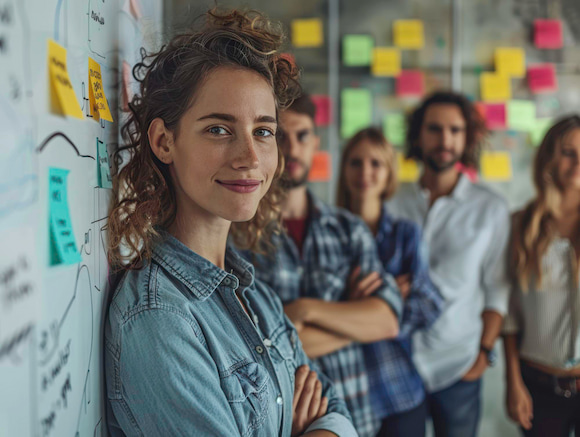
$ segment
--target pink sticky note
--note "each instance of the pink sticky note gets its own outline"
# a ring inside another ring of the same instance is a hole
[[[122,110],[128,112],[129,108],[128,103],[133,99],[133,94],[131,88],[131,68],[130,64],[123,60],[122,67]]]
[[[329,97],[324,95],[312,95],[311,98],[316,107],[315,122],[316,126],[328,126],[331,122],[332,118],[331,109],[331,101]]]
[[[537,48],[544,49],[558,49],[563,47],[563,40],[562,23],[560,20],[550,19],[536,19],[534,22],[534,43]]]
[[[424,77],[422,72],[418,70],[402,70],[400,75],[396,79],[396,95],[401,97],[404,96],[422,96],[424,93]]]
[[[296,62],[295,57],[293,54],[289,53],[281,53],[280,57],[283,59],[287,60],[291,65],[296,66]]]
[[[471,167],[468,167],[459,162],[455,165],[455,166],[458,171],[466,176],[470,181],[475,183],[478,182],[478,174],[477,170]]]
[[[528,66],[527,76],[528,84],[531,91],[536,94],[543,93],[548,93],[556,91],[558,88],[557,79],[554,64],[537,64]]]
[[[506,128],[506,108],[505,103],[498,103],[494,104],[488,103],[484,103],[485,113],[486,125],[488,129],[493,130],[500,130]]]

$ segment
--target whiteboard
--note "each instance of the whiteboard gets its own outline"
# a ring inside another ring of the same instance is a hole
[[[0,436],[106,436],[102,355],[102,329],[107,290],[107,213],[111,190],[99,186],[97,144],[105,144],[110,159],[119,142],[119,128],[124,116],[120,109],[122,92],[134,93],[137,84],[126,80],[123,67],[128,71],[139,58],[139,48],[158,49],[161,36],[162,0],[0,0]],[[51,265],[54,238],[50,232],[49,174],[53,168],[66,170],[67,203],[76,250],[80,253],[80,263]],[[53,112],[47,50],[51,39],[66,49],[67,71],[84,119],[66,117]],[[103,88],[114,122],[95,121],[89,106],[88,57],[100,64]]]

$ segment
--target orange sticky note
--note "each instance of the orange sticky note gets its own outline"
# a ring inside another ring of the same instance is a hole
[[[77,99],[73,88],[69,78],[67,67],[67,54],[66,49],[52,40],[48,40],[48,61],[51,95],[51,105],[53,109],[63,115],[67,115],[82,119],[85,118]]]
[[[323,43],[323,31],[322,20],[315,18],[311,19],[303,19],[293,20],[291,24],[292,34],[292,44],[296,47],[320,47]]]
[[[395,46],[405,49],[422,49],[424,46],[424,30],[423,21],[419,20],[395,20],[393,27],[393,40]]]
[[[329,152],[325,151],[320,151],[315,153],[313,157],[312,165],[310,171],[308,180],[311,182],[328,182],[331,178],[331,157]]]
[[[377,47],[373,49],[373,57],[371,71],[374,76],[396,77],[401,73],[401,55],[400,50],[396,48]]]
[[[501,151],[484,151],[481,156],[481,172],[484,179],[492,181],[504,182],[512,179],[512,171],[511,156],[509,152]]]
[[[502,102],[511,99],[511,87],[510,78],[507,76],[489,72],[485,72],[480,75],[481,100],[488,102]]]
[[[89,56],[89,100],[91,107],[91,114],[97,119],[103,118],[102,119],[112,122],[113,118],[108,105],[103,86],[100,65]]]
[[[398,180],[401,182],[415,182],[418,180],[420,172],[417,162],[413,159],[405,159],[404,155],[400,152],[397,152],[398,176]]]
[[[519,48],[496,48],[495,53],[495,65],[497,74],[520,78],[525,76],[526,69],[525,66],[525,53],[523,49]]]

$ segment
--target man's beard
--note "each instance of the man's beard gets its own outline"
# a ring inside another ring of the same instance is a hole
[[[296,159],[286,158],[286,162],[292,161],[300,165],[304,168],[304,172],[302,176],[298,179],[293,179],[286,170],[280,179],[280,183],[283,188],[287,190],[291,190],[302,186],[307,183],[310,170],[310,168],[305,166],[304,164]]]
[[[453,159],[447,162],[441,163],[437,162],[431,155],[426,156],[424,161],[430,169],[437,173],[442,173],[454,167],[459,161],[459,157],[453,153]],[[435,154],[440,150],[435,150]]]

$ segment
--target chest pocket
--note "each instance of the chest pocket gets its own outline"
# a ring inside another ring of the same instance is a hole
[[[288,373],[292,388],[293,387],[296,368],[297,368],[296,353],[296,349],[298,346],[299,339],[295,330],[288,327],[284,323],[272,337],[272,344],[270,348],[270,354],[272,359],[277,367],[284,365]]]
[[[270,378],[265,368],[256,363],[250,363],[240,367],[230,374],[225,376],[221,377],[221,385],[222,389],[225,394],[239,429],[241,435],[245,437],[250,435],[262,426],[268,414],[268,402],[271,397],[269,393],[270,389],[268,383]]]

